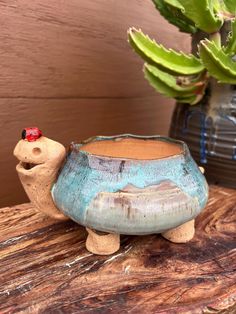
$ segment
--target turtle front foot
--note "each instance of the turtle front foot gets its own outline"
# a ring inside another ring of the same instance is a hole
[[[96,231],[88,228],[86,228],[87,232],[88,232],[88,236],[86,240],[86,246],[87,250],[94,254],[101,255],[109,255],[114,253],[119,250],[120,246],[120,235],[118,234],[113,234]]]
[[[175,243],[185,243],[189,241],[194,237],[195,229],[194,224],[195,220],[194,219],[192,220],[187,222],[175,228],[162,233],[162,236],[168,240]]]

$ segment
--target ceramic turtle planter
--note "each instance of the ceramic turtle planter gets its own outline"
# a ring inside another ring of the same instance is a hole
[[[65,147],[61,144],[43,136],[39,128],[25,128],[22,134],[22,138],[15,147],[14,154],[19,161],[16,168],[24,188],[31,201],[37,209],[52,217],[59,219],[67,219],[68,217],[87,228],[88,234],[86,246],[89,251],[96,254],[112,254],[120,248],[120,234],[137,235],[160,233],[168,240],[178,243],[183,243],[192,239],[194,235],[194,219],[206,205],[208,194],[208,187],[205,178],[192,158],[185,143],[165,137],[157,136],[144,137],[127,134],[109,137],[99,136],[91,138],[79,144],[72,143],[67,154]]]

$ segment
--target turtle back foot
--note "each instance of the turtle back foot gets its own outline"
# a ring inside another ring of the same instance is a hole
[[[118,234],[114,234],[101,232],[86,228],[88,235],[86,241],[86,247],[88,251],[94,254],[101,255],[109,255],[114,253],[119,250],[120,246],[120,235]]]
[[[172,242],[177,243],[185,243],[189,241],[194,237],[195,231],[195,227],[194,225],[195,221],[194,219],[192,220],[187,222],[175,228],[162,233],[162,236],[166,239]]]

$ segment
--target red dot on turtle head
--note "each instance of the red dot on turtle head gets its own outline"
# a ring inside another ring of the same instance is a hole
[[[24,128],[22,132],[22,138],[23,140],[27,140],[28,142],[32,142],[37,140],[38,139],[42,136],[42,132],[39,128],[35,127],[31,127],[27,128]]]

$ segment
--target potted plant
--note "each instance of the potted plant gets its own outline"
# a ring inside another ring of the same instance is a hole
[[[158,93],[176,99],[176,106],[172,118],[169,136],[183,140],[188,144],[195,160],[204,165],[208,179],[213,182],[236,187],[236,57],[236,0],[152,0],[159,11],[168,21],[178,27],[180,31],[190,33],[192,37],[192,54],[187,54],[168,49],[156,41],[151,39],[140,30],[129,28],[128,35],[130,44],[137,53],[145,60],[144,71],[145,77]]]

